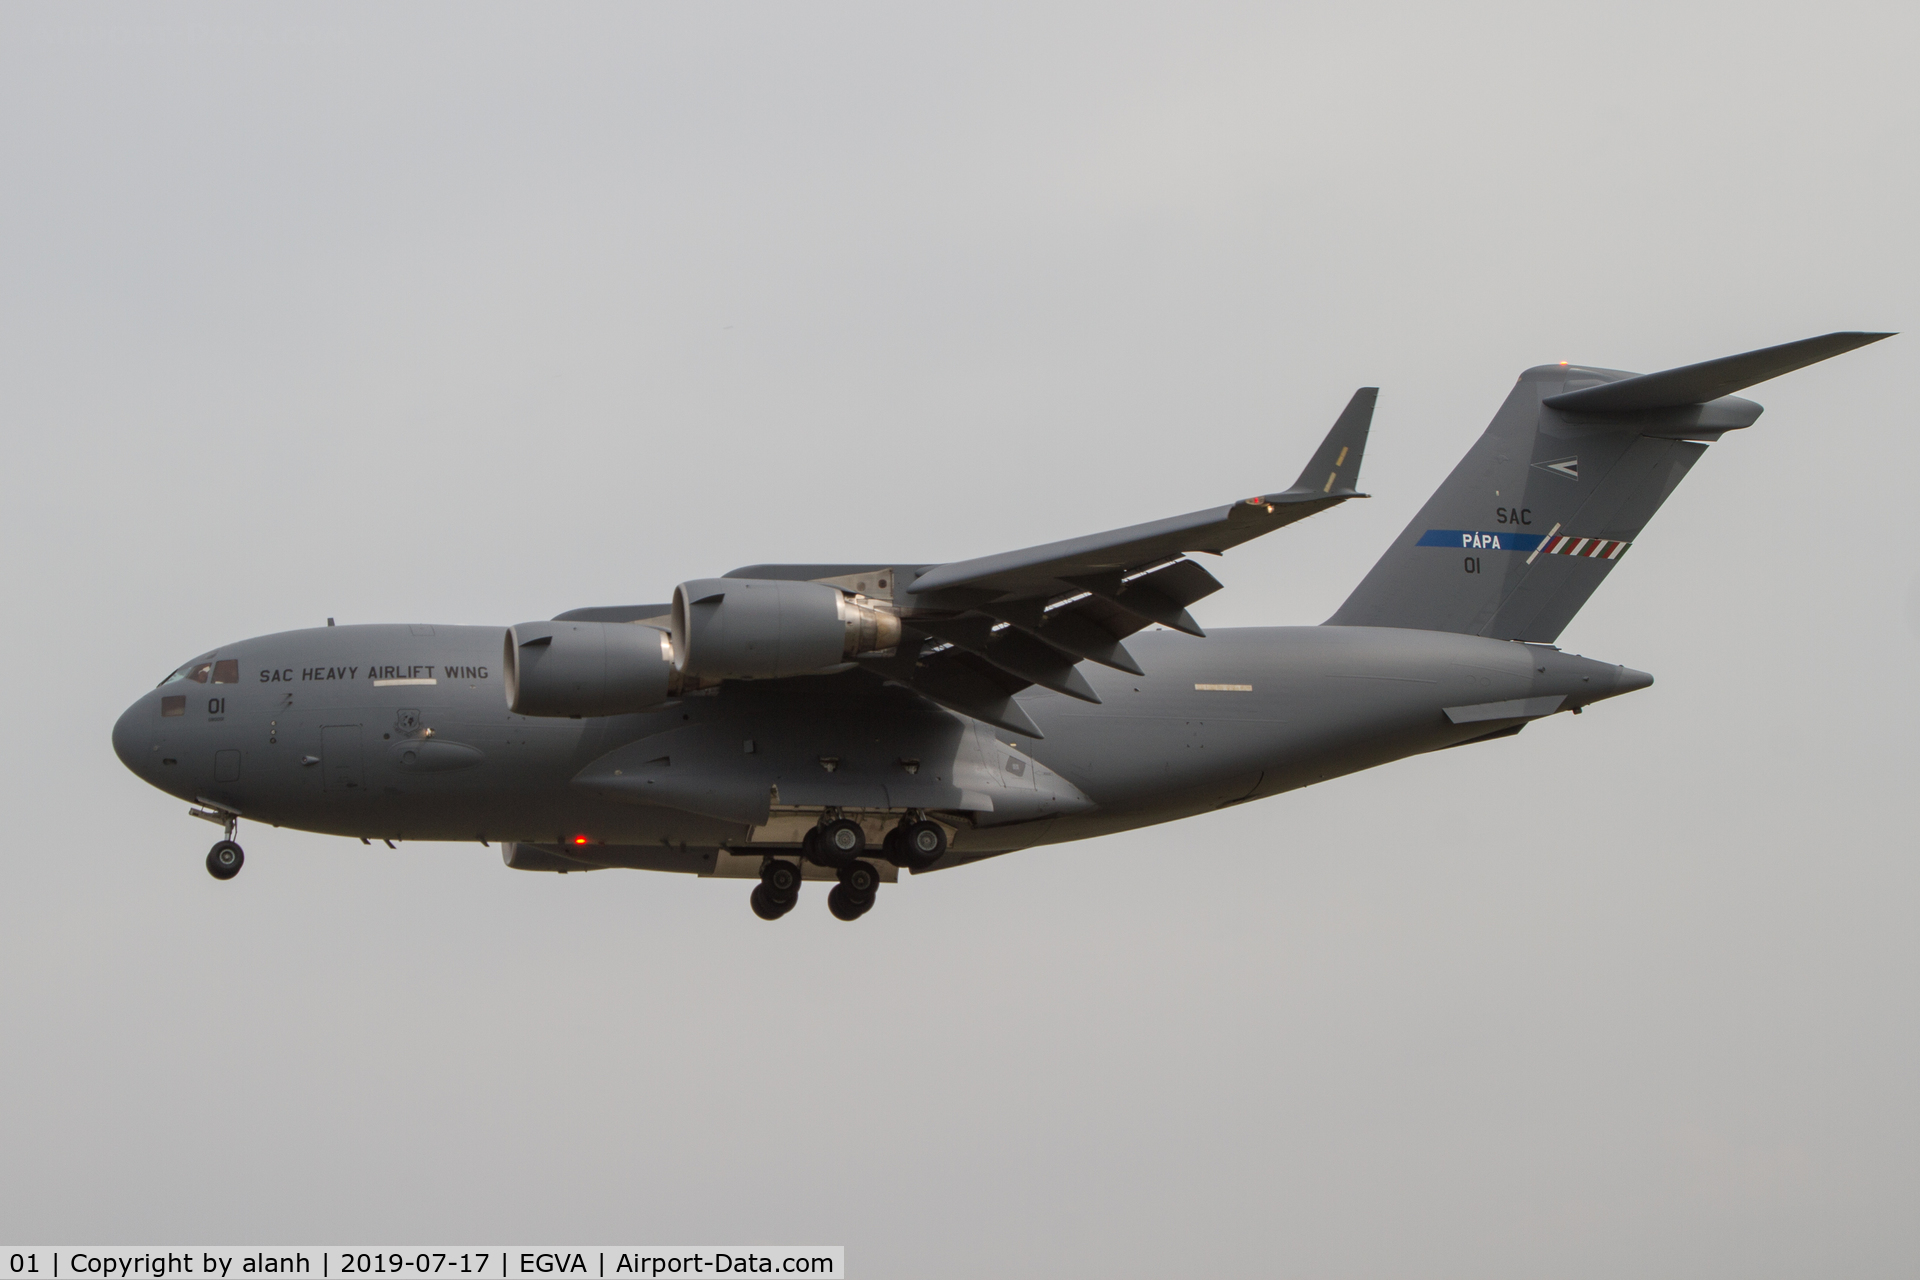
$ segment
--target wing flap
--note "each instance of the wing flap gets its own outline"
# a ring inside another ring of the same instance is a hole
[[[1027,610],[990,605],[986,610],[989,615],[1011,623],[1057,650],[1078,659],[1091,661],[1138,676],[1145,674],[1115,632],[1089,616],[1088,608],[1071,606],[1048,611],[1044,605],[1033,609],[1030,622]],[[1141,623],[1132,615],[1124,615],[1127,619],[1127,633],[1140,629]],[[1077,604],[1082,607],[1094,598],[1090,596]]]
[[[1074,579],[1074,585],[1147,623],[1156,623],[1204,639],[1204,634],[1185,607],[1223,588],[1207,570],[1192,560],[1179,559],[1130,575],[1112,573]]]
[[[955,646],[928,654],[916,662],[910,676],[901,682],[938,704],[991,725],[1035,739],[1045,736],[1012,696],[1032,683]]]
[[[1030,633],[987,616],[972,614],[949,620],[923,621],[919,624],[936,637],[976,655],[996,667],[1029,682],[1090,703],[1102,701],[1075,667],[1077,659],[1056,649]]]

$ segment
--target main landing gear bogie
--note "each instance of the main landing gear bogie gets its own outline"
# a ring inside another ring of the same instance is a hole
[[[828,892],[828,909],[838,919],[851,922],[873,909],[883,869],[867,858],[868,846],[865,832],[859,822],[831,814],[805,833],[800,849],[802,860],[834,871],[839,882]],[[932,821],[905,822],[887,834],[882,857],[893,865],[912,868],[928,866],[946,851],[945,831]],[[797,900],[801,874],[800,866],[781,857],[769,857],[762,863],[761,882],[750,895],[751,908],[761,919],[776,920],[791,910]]]

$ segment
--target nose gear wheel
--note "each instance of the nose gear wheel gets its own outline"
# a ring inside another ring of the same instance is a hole
[[[207,856],[206,867],[209,874],[221,881],[230,880],[239,873],[244,862],[244,853],[240,845],[234,840],[240,815],[238,811],[223,807],[210,800],[201,799],[196,807],[188,809],[189,815],[222,826],[224,837],[212,846]]]
[[[244,863],[244,853],[240,845],[231,840],[221,840],[212,846],[206,860],[207,871],[217,880],[230,880],[239,873]]]

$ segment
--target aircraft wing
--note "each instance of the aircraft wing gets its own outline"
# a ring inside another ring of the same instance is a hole
[[[908,595],[919,604],[966,603],[1049,595],[1073,589],[1099,590],[1087,582],[1107,575],[1136,573],[1164,560],[1199,550],[1216,554],[1359,494],[1354,488],[1378,389],[1362,388],[1355,395],[1295,483],[1288,489],[1184,515],[1020,550],[932,567],[907,585]]]
[[[986,557],[898,572],[906,581],[892,596],[907,632],[893,656],[861,659],[869,668],[965,714],[1029,736],[1042,736],[1012,697],[1035,684],[1087,701],[1100,701],[1076,667],[1085,659],[1138,675],[1141,670],[1121,641],[1155,622],[1196,636],[1204,635],[1187,608],[1222,585],[1187,553],[1219,553],[1353,497],[1375,402],[1376,387],[1357,391],[1299,477],[1289,488],[1189,514]],[[769,565],[735,573],[765,573]]]

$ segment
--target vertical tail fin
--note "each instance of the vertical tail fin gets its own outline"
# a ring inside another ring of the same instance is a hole
[[[1648,375],[1562,364],[1527,369],[1477,443],[1327,624],[1438,630],[1541,642],[1553,642],[1608,574],[1694,463],[1723,432],[1751,425],[1762,406],[1729,393],[1888,336],[1882,333],[1838,333]]]

